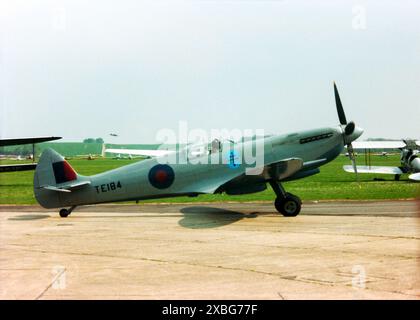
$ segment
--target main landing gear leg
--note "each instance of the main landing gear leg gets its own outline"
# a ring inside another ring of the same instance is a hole
[[[62,208],[59,212],[60,217],[64,218],[71,214],[71,212],[76,208],[75,204],[74,206],[72,206],[68,209]]]
[[[277,196],[274,203],[276,210],[284,216],[289,217],[293,217],[298,215],[301,209],[301,199],[294,195],[285,191],[280,182],[270,180],[269,182]]]

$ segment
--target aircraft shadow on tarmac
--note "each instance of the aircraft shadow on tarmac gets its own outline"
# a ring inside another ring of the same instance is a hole
[[[8,220],[17,221],[35,220],[43,219],[51,217],[49,216],[51,215],[33,214],[28,214],[26,215],[20,215],[8,218]]]
[[[245,218],[253,218],[257,217],[257,213],[244,214],[240,212],[224,209],[210,207],[200,206],[194,206],[192,207],[185,207],[180,210],[184,217],[177,223],[184,227],[193,229],[214,228],[230,224],[236,222]]]

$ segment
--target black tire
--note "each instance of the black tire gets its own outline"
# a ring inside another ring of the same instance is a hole
[[[397,181],[401,180],[400,179],[400,175],[398,174],[397,174],[394,176],[394,180]]]
[[[301,207],[301,202],[300,198],[292,194],[288,193],[286,193],[286,198],[278,197],[275,200],[274,205],[277,211],[286,217],[292,217],[296,216],[300,213]]]
[[[66,209],[61,209],[59,212],[60,217],[64,218],[68,216],[70,214],[68,210]]]

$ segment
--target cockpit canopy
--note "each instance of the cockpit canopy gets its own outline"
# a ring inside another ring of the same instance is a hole
[[[226,143],[230,144],[231,146],[235,144],[235,142],[231,140],[221,140],[216,138],[211,141],[212,142],[206,143],[201,143],[193,144],[188,146],[188,152],[190,156],[199,157],[206,155],[215,154],[219,153],[223,151],[223,145]]]

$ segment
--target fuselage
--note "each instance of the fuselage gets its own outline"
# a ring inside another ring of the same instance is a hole
[[[183,149],[176,152],[176,163],[162,163],[162,158],[153,158],[141,161],[106,172],[91,176],[84,176],[78,175],[77,181],[89,181],[91,185],[69,192],[56,192],[45,190],[36,192],[35,196],[41,205],[48,208],[121,201],[137,200],[188,195],[192,196],[207,193],[214,193],[224,191],[220,187],[239,176],[246,174],[246,169],[255,168],[255,163],[249,163],[249,159],[245,159],[245,155],[263,149],[263,166],[291,158],[297,158],[302,159],[304,166],[294,175],[287,180],[297,179],[317,172],[317,168],[335,159],[342,151],[346,142],[343,138],[343,126],[336,126],[304,131],[283,135],[274,135],[259,139],[236,143],[215,152],[204,152],[200,155],[191,156],[187,150]],[[361,133],[355,133],[355,137],[346,137],[351,141],[356,139]]]

